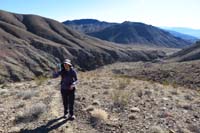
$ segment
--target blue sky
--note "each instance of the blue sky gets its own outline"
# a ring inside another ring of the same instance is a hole
[[[12,12],[20,13],[25,14],[35,14],[43,16],[57,20],[61,22],[67,20],[79,19],[86,18],[92,18],[110,22],[120,22],[127,21],[142,22],[153,25],[158,26],[185,27],[200,29],[200,0],[0,0],[0,9]]]

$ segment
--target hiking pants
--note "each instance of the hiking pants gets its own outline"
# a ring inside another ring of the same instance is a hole
[[[62,99],[64,108],[64,114],[67,114],[68,112],[68,108],[69,110],[69,114],[72,115],[74,114],[73,109],[74,111],[74,107],[75,93],[75,88],[72,90],[61,90]]]

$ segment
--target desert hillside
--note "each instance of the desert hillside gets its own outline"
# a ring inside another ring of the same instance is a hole
[[[176,52],[170,56],[169,55],[168,60],[173,61],[177,61],[181,62],[185,61],[198,60],[200,59],[200,41],[197,42],[193,45],[189,47],[185,48],[178,52]]]
[[[112,63],[118,61],[137,61],[141,60],[145,61],[149,61],[157,58],[161,58],[165,56],[164,52],[156,50],[147,50],[129,49],[123,46],[104,41],[82,34],[70,29],[63,24],[57,21],[39,16],[35,15],[27,15],[11,13],[0,10],[0,71],[0,83],[7,82],[28,80],[33,79],[37,76],[43,75],[47,75],[56,65],[58,63],[62,62],[66,58],[71,59],[73,63],[80,69],[85,70],[89,70],[94,69],[103,65]]]
[[[166,85],[164,81],[161,84],[156,81],[150,81],[143,78],[138,78],[131,74],[138,70],[138,63],[116,63],[116,64],[105,66],[96,70],[78,73],[79,83],[77,87],[75,105],[75,113],[77,117],[73,122],[62,118],[63,113],[59,88],[59,79],[46,79],[42,78],[29,82],[6,84],[0,86],[0,120],[0,132],[44,133],[49,132],[55,133],[62,132],[85,133],[98,133],[102,132],[109,133],[117,132],[128,133],[148,132],[149,133],[199,133],[200,117],[200,94],[199,89],[189,89],[187,86],[183,87],[182,84],[175,85],[170,80]],[[128,73],[120,73],[122,69],[129,70]],[[143,64],[144,67],[148,67],[150,64]],[[183,79],[179,79],[187,82],[187,78]],[[188,79],[188,83],[193,84]],[[185,67],[186,70],[190,68]]]

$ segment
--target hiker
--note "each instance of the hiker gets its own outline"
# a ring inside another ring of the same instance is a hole
[[[62,98],[64,109],[64,117],[65,119],[67,114],[68,116],[68,118],[71,119],[75,119],[74,112],[74,108],[75,92],[76,89],[75,86],[77,82],[77,76],[76,72],[72,66],[71,61],[72,60],[66,59],[65,60],[61,65],[61,69],[59,71],[57,67],[54,73],[53,72],[53,77],[56,78],[59,76],[61,76],[61,92]],[[69,116],[68,113],[68,108],[69,110]]]

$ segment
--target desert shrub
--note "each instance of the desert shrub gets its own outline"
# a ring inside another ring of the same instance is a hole
[[[124,89],[130,84],[130,79],[128,78],[125,78],[118,80],[118,88],[119,90]]]
[[[170,84],[171,83],[167,80],[163,80],[162,82],[161,80],[161,84],[166,85],[164,86],[169,86]]]
[[[8,93],[8,90],[6,89],[0,89],[0,95],[4,95],[4,94]]]
[[[16,109],[24,107],[26,105],[22,102],[19,102],[15,104],[14,108]]]
[[[39,103],[32,105],[29,109],[25,109],[24,112],[19,113],[16,117],[15,121],[17,122],[15,123],[29,122],[33,121],[37,119],[41,116],[42,113],[46,112],[47,108],[45,104],[43,103]]]
[[[166,133],[165,130],[158,126],[154,126],[150,128],[150,133]]]
[[[34,79],[35,83],[39,86],[43,84],[48,78],[44,76],[39,76]]]
[[[1,85],[2,90],[3,89],[8,88],[8,85],[5,83]]]
[[[26,91],[21,91],[17,93],[17,97],[20,98],[25,99],[23,100],[29,99],[37,94],[37,92],[33,90],[24,90]]]
[[[90,121],[93,126],[97,125],[97,124],[102,122],[105,123],[108,121],[108,113],[105,111],[101,109],[95,109],[89,113],[91,114]]]
[[[113,102],[114,107],[118,107],[123,108],[127,105],[131,96],[131,92],[127,90],[113,90],[113,92],[111,94],[111,98]]]
[[[118,81],[113,84],[113,86],[117,87],[115,88],[121,90],[126,88],[130,83],[131,81],[131,77],[124,75],[115,75],[114,78]]]

